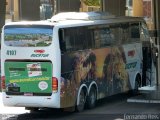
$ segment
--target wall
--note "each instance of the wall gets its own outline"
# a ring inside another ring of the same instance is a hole
[[[60,12],[74,12],[72,11],[76,12],[79,12],[80,6],[80,0],[57,0],[57,10],[58,14]]]
[[[39,20],[40,18],[40,0],[19,0],[19,8],[20,20]]]
[[[143,0],[133,0],[133,16],[142,17],[143,15]]]
[[[1,34],[1,29],[2,27],[5,23],[5,11],[6,1],[4,0],[0,0],[0,32]],[[1,35],[0,34],[0,36],[1,36]]]
[[[102,8],[103,6],[102,10],[110,13],[118,16],[124,16],[125,15],[125,11],[126,7],[125,9],[126,3],[126,1],[124,0],[102,0],[102,5],[103,3]]]
[[[14,21],[18,21],[19,19],[19,0],[14,0]]]
[[[159,86],[160,84],[160,73],[159,75],[160,69],[160,8],[159,3],[160,5],[160,0],[153,0],[153,4],[154,8],[153,12],[154,14],[154,21],[155,25],[154,28],[155,26],[155,31],[157,31],[156,34],[157,32],[156,36],[157,35],[156,39],[157,43],[158,51],[158,59],[157,64],[158,62],[157,67],[157,71],[158,69],[157,74],[157,78],[158,76],[157,82]]]

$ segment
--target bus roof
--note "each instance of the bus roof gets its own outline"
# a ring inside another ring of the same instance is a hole
[[[63,12],[65,13],[60,13],[54,16],[50,19],[43,21],[30,21],[12,22],[5,25],[46,25],[63,27],[72,26],[70,27],[75,26],[92,25],[100,24],[111,23],[131,22],[142,21],[144,21],[144,19],[140,17],[129,17],[127,16],[117,17],[108,13],[104,12]]]
[[[143,18],[141,17],[134,17],[124,16],[118,17],[113,15],[106,12],[64,12],[57,14],[58,15],[54,15],[51,19],[48,19],[52,22],[59,22],[64,21],[75,20],[90,21],[106,20],[113,19],[124,19],[128,20],[135,19],[133,20],[137,19],[139,20]]]
[[[53,16],[50,20],[54,22],[55,20],[55,22],[57,21],[72,20],[105,20],[109,18],[114,18],[115,16],[110,14],[106,12],[64,12],[60,13],[56,15]]]
[[[4,25],[53,25],[53,23],[51,23],[45,20],[41,21],[22,21],[14,22],[10,22]]]

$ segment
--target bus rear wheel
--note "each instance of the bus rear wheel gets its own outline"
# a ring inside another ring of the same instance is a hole
[[[97,92],[95,87],[92,87],[87,98],[87,108],[89,108],[90,109],[95,107],[96,103],[97,96]]]
[[[85,106],[86,100],[86,94],[84,90],[82,89],[79,95],[79,102],[77,106],[76,105],[76,110],[79,112],[83,111]]]
[[[39,112],[39,108],[26,107],[25,106],[25,110],[30,110],[30,114],[31,113]]]

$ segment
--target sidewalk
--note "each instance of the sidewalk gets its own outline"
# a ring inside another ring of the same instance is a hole
[[[0,91],[0,114],[18,114],[29,113],[29,112],[27,109],[26,111],[24,107],[7,107],[3,105],[2,98],[2,94]]]

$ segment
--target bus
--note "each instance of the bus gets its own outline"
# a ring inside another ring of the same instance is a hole
[[[2,68],[1,74],[2,86],[3,102],[5,106],[25,107],[27,109],[52,108],[76,108],[77,111],[82,111],[85,107],[90,108],[95,107],[97,100],[113,95],[131,90],[137,93],[138,87],[150,85],[147,78],[148,74],[146,70],[150,69],[151,64],[150,47],[150,39],[145,21],[141,18],[135,17],[118,17],[102,12],[67,12],[65,13],[60,13],[52,17],[51,19],[43,21],[26,21],[9,23],[4,26],[2,32],[1,66]]]

